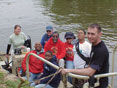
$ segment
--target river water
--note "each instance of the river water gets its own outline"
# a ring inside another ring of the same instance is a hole
[[[32,39],[32,45],[34,45],[34,42],[39,41],[44,33],[45,33],[45,28],[47,25],[51,25],[55,28],[53,29],[56,30],[60,32],[60,37],[64,42],[64,38],[63,37],[65,32],[67,31],[71,31],[75,33],[78,29],[83,28],[86,30],[87,30],[88,25],[92,24],[93,23],[98,23],[102,26],[103,30],[103,34],[102,38],[106,44],[109,50],[110,54],[110,68],[111,70],[112,55],[113,49],[117,44],[117,0],[0,0],[0,46],[0,52],[6,52],[6,48],[8,41],[8,37],[12,34],[14,29],[13,30],[14,25],[18,24],[22,26],[22,30],[26,35],[30,35]],[[115,77],[114,80],[115,83],[117,82],[117,77]],[[115,84],[114,84],[114,88],[117,88],[117,84]],[[117,65],[115,65],[115,71],[117,71],[117,68],[116,70]],[[117,57],[117,53],[115,53],[115,57]],[[117,58],[115,58],[115,62],[117,62]]]

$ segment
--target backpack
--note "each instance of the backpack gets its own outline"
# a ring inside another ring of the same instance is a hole
[[[25,39],[24,46],[31,48],[29,49],[32,49],[31,41],[31,38],[28,34],[27,38],[28,37],[26,41]]]

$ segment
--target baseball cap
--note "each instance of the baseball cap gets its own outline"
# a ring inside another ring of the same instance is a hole
[[[53,27],[51,26],[46,26],[46,30],[53,30]]]

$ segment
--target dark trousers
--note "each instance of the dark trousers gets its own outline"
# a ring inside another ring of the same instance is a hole
[[[73,88],[83,88],[84,83],[88,82],[86,81],[88,80],[78,79],[74,78],[73,81]]]

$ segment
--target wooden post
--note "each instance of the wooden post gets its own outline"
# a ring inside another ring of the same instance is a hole
[[[14,55],[12,58],[13,62],[12,63],[12,72],[15,76],[16,74],[16,68],[21,66],[22,61],[25,55],[26,54],[22,54],[20,55]]]
[[[62,79],[64,88],[67,88],[67,82],[66,75],[62,75]]]

